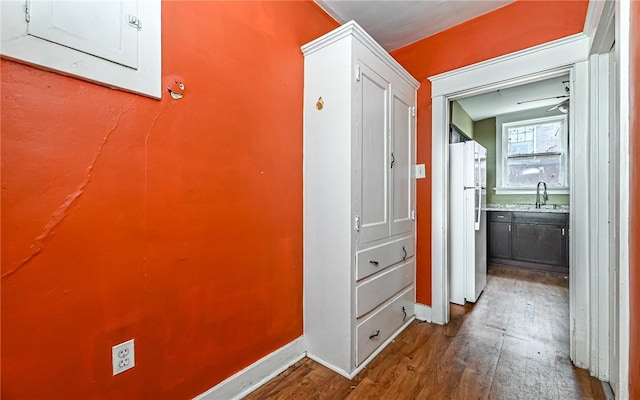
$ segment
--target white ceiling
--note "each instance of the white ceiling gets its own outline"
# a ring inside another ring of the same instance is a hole
[[[370,0],[313,0],[339,23],[345,23],[353,19],[361,26],[384,48],[388,51],[394,50],[494,10],[514,1],[515,0],[421,0],[417,1],[397,0],[374,1]]]
[[[514,112],[537,108],[554,106],[566,100],[568,97],[560,97],[568,94],[564,88],[567,87],[569,76],[563,76],[500,90],[458,100],[458,102],[474,121]]]

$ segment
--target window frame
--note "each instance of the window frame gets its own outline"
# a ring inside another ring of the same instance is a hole
[[[498,118],[496,122],[496,184],[495,193],[499,195],[504,194],[532,194],[536,193],[536,186],[509,186],[507,181],[508,175],[507,166],[508,140],[508,129],[520,126],[535,125],[548,122],[562,122],[562,152],[535,153],[531,156],[549,154],[556,154],[560,153],[561,173],[564,181],[557,185],[547,184],[547,192],[551,194],[568,194],[570,188],[568,164],[569,156],[569,146],[568,137],[569,131],[567,114],[557,114],[553,116],[533,118],[505,119]]]
[[[47,41],[28,34],[24,0],[0,0],[2,25],[1,30],[0,55],[5,58],[69,75],[113,88],[117,88],[158,99],[162,97],[161,72],[161,0],[139,0],[137,15],[142,22],[142,28],[138,33],[138,68],[134,69],[58,44]]]

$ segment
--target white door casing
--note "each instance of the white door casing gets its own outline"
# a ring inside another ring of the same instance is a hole
[[[618,248],[620,220],[620,206],[619,201],[620,185],[616,178],[620,176],[620,138],[617,132],[616,113],[618,108],[617,101],[615,49],[611,49],[609,56],[609,129],[610,134],[609,143],[610,160],[609,169],[609,174],[612,178],[609,182],[609,200],[610,204],[609,215],[609,254],[610,258],[609,263],[611,267],[609,271],[609,323],[610,355],[609,363],[610,367],[609,376],[609,382],[614,393],[618,394],[620,361],[619,354],[619,304],[620,300],[618,287],[619,279],[619,252]]]
[[[447,223],[448,209],[448,105],[451,100],[534,81],[571,72],[573,84],[572,103],[572,121],[582,120],[581,132],[587,132],[588,100],[588,65],[587,61],[589,41],[585,35],[579,34],[508,55],[428,78],[432,81],[432,187],[437,189],[432,191],[432,321],[441,324],[446,324],[449,320],[448,280],[447,273],[448,264],[447,255],[448,228]],[[571,283],[570,293],[571,299],[571,338],[572,358],[577,365],[588,366],[589,358],[588,344],[589,340],[589,269],[571,267],[575,265],[588,265],[589,244],[588,235],[588,174],[583,173],[589,168],[588,153],[582,157],[573,157],[569,180],[572,184],[570,229],[574,234],[570,242],[570,270],[575,279]],[[570,154],[576,149],[588,149],[588,135],[576,135],[575,123],[570,133]],[[575,234],[576,230],[582,230],[583,234]]]
[[[629,247],[630,173],[630,155],[629,151],[630,137],[630,66],[630,47],[632,43],[630,36],[630,1],[615,1],[615,47],[616,79],[615,86],[617,90],[616,97],[615,118],[620,150],[618,162],[619,174],[618,178],[619,188],[618,209],[617,244],[619,261],[617,281],[618,299],[618,323],[617,327],[618,349],[618,377],[616,385],[616,398],[625,399],[629,397],[629,340],[630,326]]]
[[[592,194],[600,205],[596,208],[598,227],[592,230],[592,243],[599,245],[592,257],[599,267],[593,270],[592,296],[598,303],[592,304],[591,313],[594,320],[592,324],[592,361],[591,372],[602,379],[607,377],[617,398],[628,399],[629,301],[628,217],[629,209],[629,127],[628,123],[629,109],[629,47],[631,43],[629,35],[629,1],[590,1],[583,31],[590,37],[590,51],[592,66],[591,92],[592,118],[591,127],[599,133],[595,137],[592,131],[593,147],[599,151],[592,151],[592,166],[596,171],[594,180],[601,188],[607,187],[606,194],[604,190]]]

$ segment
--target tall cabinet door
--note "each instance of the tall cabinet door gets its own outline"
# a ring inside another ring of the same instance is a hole
[[[359,146],[360,166],[359,174],[361,207],[359,213],[360,223],[359,242],[364,243],[388,237],[389,233],[389,198],[388,193],[389,181],[388,116],[390,84],[386,80],[362,63],[360,63],[360,75],[356,85],[357,123],[357,142]]]
[[[414,145],[414,131],[415,127],[413,111],[414,99],[414,93],[411,87],[403,88],[406,90],[399,90],[395,86],[392,90],[391,136],[392,140],[390,171],[391,175],[391,236],[411,231],[413,226],[412,213],[414,209],[413,194],[414,187],[412,177]]]

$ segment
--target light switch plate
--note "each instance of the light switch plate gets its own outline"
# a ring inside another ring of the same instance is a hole
[[[426,173],[425,164],[419,164],[415,166],[415,175],[416,179],[421,179],[426,178]]]

